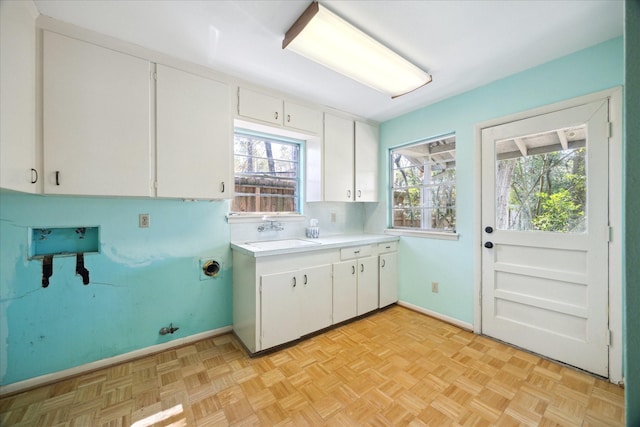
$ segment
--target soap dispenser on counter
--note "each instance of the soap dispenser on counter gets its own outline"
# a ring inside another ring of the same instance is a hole
[[[311,238],[318,238],[319,236],[319,223],[318,219],[310,219],[310,225],[306,230],[306,237]]]

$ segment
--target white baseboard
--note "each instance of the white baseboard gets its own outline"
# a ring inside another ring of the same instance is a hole
[[[227,333],[232,331],[232,325],[173,340],[168,342],[147,347],[127,353],[112,357],[103,359],[68,369],[36,377],[26,380],[6,385],[0,385],[0,397],[58,381],[92,371],[143,357],[163,351]]]
[[[473,325],[470,323],[464,322],[454,318],[444,315],[440,313],[429,310],[419,306],[402,301],[398,301],[397,304],[401,306],[405,307],[409,309],[435,318],[459,327],[469,331],[473,331]]]

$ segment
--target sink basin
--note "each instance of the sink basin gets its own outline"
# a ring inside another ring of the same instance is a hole
[[[315,242],[307,240],[297,239],[284,239],[282,240],[260,241],[251,242],[247,242],[244,244],[254,247],[259,250],[274,250],[295,248],[302,247],[319,244],[319,242]]]

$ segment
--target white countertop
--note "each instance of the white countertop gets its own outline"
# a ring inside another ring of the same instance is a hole
[[[262,246],[260,241],[250,242],[231,242],[231,248],[236,251],[255,257],[272,256],[277,255],[324,250],[363,245],[397,241],[400,240],[398,236],[379,234],[347,234],[322,237],[316,239],[304,238],[290,238],[278,240],[263,241],[266,243]]]

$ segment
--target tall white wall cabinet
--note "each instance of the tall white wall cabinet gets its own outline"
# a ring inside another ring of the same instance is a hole
[[[12,190],[30,193],[38,192],[41,172],[36,151],[36,86],[36,20],[38,13],[33,2],[1,1],[0,9],[0,109],[2,113],[0,117],[0,187]]]
[[[89,43],[51,32],[45,30],[43,44],[43,113],[44,171],[44,192],[50,194],[120,196],[150,196],[150,127],[151,65],[148,61]]]

